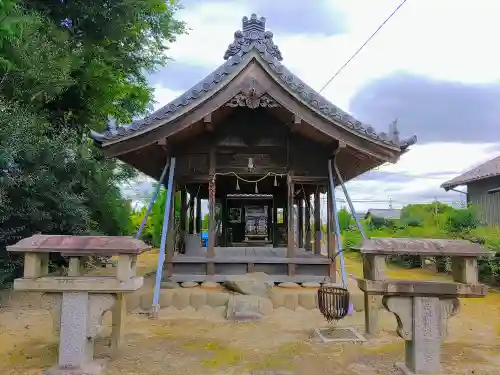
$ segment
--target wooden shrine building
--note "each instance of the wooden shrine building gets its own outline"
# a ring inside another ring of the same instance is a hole
[[[321,255],[320,194],[328,191],[328,159],[335,157],[342,178],[347,181],[386,162],[394,163],[416,140],[416,136],[402,141],[393,123],[387,133],[377,133],[374,128],[363,124],[322,97],[283,65],[281,52],[273,40],[273,33],[265,29],[266,19],[254,15],[242,19],[242,30],[235,32],[234,39],[224,54],[225,63],[178,98],[145,118],[126,126],[110,127],[104,132],[91,134],[95,142],[110,157],[115,157],[158,180],[169,157],[175,157],[175,189],[181,192],[181,216],[179,224],[180,252],[173,252],[174,226],[170,224],[169,243],[166,260],[166,276],[177,281],[223,280],[229,275],[262,270],[273,276],[276,282],[291,280],[299,282],[323,280],[325,276],[335,277],[334,266],[335,240],[333,235],[328,236],[327,255]],[[209,238],[207,248],[200,247],[199,236],[201,229],[200,199],[209,199]],[[333,233],[332,209],[328,204],[328,233]],[[312,211],[314,226],[310,228]]]

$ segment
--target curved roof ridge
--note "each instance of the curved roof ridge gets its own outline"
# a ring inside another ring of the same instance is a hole
[[[400,141],[395,122],[389,125],[389,132],[377,132],[374,127],[362,123],[329,101],[309,86],[284,66],[281,62],[282,56],[278,46],[273,41],[273,33],[265,30],[265,18],[252,14],[251,18],[243,17],[242,24],[242,30],[235,31],[233,43],[228,46],[224,57],[227,61],[206,77],[177,98],[141,120],[135,121],[128,125],[118,127],[111,123],[103,133],[92,132],[91,137],[98,142],[113,141],[143,130],[159,122],[166,122],[180,110],[186,107],[194,101],[210,94],[225,84],[231,74],[250,52],[256,51],[268,65],[274,78],[281,80],[292,93],[299,96],[310,108],[317,111],[328,120],[356,134],[385,144],[389,147],[398,147],[403,151],[417,141],[416,135]]]

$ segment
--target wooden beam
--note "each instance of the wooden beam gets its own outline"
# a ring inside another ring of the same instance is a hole
[[[182,253],[184,250],[184,245],[186,230],[187,208],[187,192],[185,188],[185,186],[181,186],[181,197],[180,218],[179,228],[180,232],[180,249]]]
[[[272,218],[272,227],[273,225],[272,232],[272,236],[273,246],[277,247],[278,243],[277,228],[278,223],[277,206],[276,191],[273,195]]]
[[[196,199],[196,232],[197,234],[201,234],[202,230],[202,224],[201,205],[201,197],[198,196]]]
[[[295,258],[295,239],[294,212],[293,208],[294,200],[294,185],[292,179],[289,174],[287,177],[287,186],[288,190],[287,199],[288,222],[287,229],[287,258]],[[295,264],[288,264],[288,276],[294,276],[295,272]]]
[[[210,258],[215,258],[215,239],[216,233],[215,210],[215,203],[216,185],[215,181],[216,159],[216,150],[213,146],[210,151],[209,158],[209,173],[211,177],[209,184],[209,229],[208,234],[207,257]],[[214,263],[207,263],[207,275],[215,275],[215,268]]]
[[[194,196],[192,192],[191,191],[190,195],[188,207],[189,216],[188,221],[188,233],[190,234],[194,234],[194,220],[195,222],[194,213]]]
[[[319,187],[318,185],[317,189],[314,194],[314,222],[315,238],[314,253],[317,254],[321,254],[321,226],[320,203],[320,196]]]
[[[166,269],[165,278],[169,278],[172,276],[173,270],[171,262],[175,251],[175,237],[174,222],[175,214],[174,216],[175,206],[174,201],[175,203],[176,185],[174,181],[172,192],[167,192],[167,194],[172,194],[172,202],[170,211],[169,224],[167,232],[167,237],[166,260]]]
[[[299,130],[299,126],[300,127],[302,123],[302,119],[297,115],[293,115],[293,120],[291,126],[290,124],[290,128],[291,132],[295,132]]]
[[[311,205],[310,198],[311,198],[309,189],[305,189],[305,243],[304,245],[305,249],[309,251],[312,250],[311,237],[312,239],[311,232],[311,222],[310,211]]]
[[[162,137],[164,138],[160,138],[157,142],[157,144],[161,146],[165,146],[168,150],[168,141],[166,137]]]
[[[298,215],[298,246],[299,248],[303,248],[304,244],[304,215],[303,202],[303,198],[301,197],[297,199]]]
[[[333,260],[329,270],[329,276],[332,282],[336,282],[336,262],[334,259],[337,251],[336,246],[336,241],[335,228],[334,226],[335,222],[335,218],[333,213],[332,198],[330,189],[328,189],[327,198],[327,237],[328,257]]]
[[[211,113],[207,115],[203,118],[204,125],[205,123],[205,127],[208,131],[212,132],[214,129],[212,121],[212,115]]]

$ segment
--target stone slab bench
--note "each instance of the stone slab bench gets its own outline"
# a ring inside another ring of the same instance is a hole
[[[405,363],[397,365],[404,374],[437,374],[441,372],[440,357],[440,343],[447,335],[447,323],[449,318],[459,312],[460,305],[459,298],[481,298],[486,296],[488,292],[487,286],[478,283],[477,258],[493,255],[481,246],[464,240],[389,238],[374,238],[365,240],[359,249],[363,259],[363,279],[357,279],[358,287],[363,291],[365,298],[365,321],[367,333],[372,334],[377,331],[378,311],[372,306],[378,298],[382,298],[382,305],[396,316],[398,325],[397,334],[405,340]],[[386,257],[394,255],[441,256],[451,257],[453,281],[415,280],[388,280],[385,275]]]
[[[44,235],[34,235],[6,248],[10,252],[24,253],[24,277],[14,280],[14,289],[21,291],[43,292],[51,301],[54,331],[59,334],[59,350],[58,365],[44,373],[54,375],[68,374],[75,375],[88,375],[99,374],[103,369],[103,362],[94,361],[94,341],[103,327],[103,316],[106,311],[112,310],[111,348],[116,352],[120,347],[125,322],[126,308],[124,295],[138,290],[143,284],[143,278],[136,275],[137,255],[151,249],[148,245],[131,237]],[[90,256],[119,256],[115,276],[85,276],[84,271],[84,262]],[[48,275],[49,253],[60,253],[69,258],[68,276]]]

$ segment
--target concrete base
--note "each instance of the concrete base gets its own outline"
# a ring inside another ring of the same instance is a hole
[[[105,368],[105,362],[102,360],[96,360],[82,366],[70,368],[66,368],[58,366],[52,368],[48,370],[44,371],[43,375],[98,375],[102,374]]]
[[[425,373],[421,372],[416,373],[411,370],[407,367],[405,363],[396,363],[395,365],[402,375],[442,375],[442,373],[440,371],[439,373],[433,372],[430,373],[426,372]]]
[[[357,330],[351,327],[334,327],[330,328],[316,328],[315,332],[318,338],[324,343],[335,343],[356,342],[367,342],[366,338],[361,335]],[[327,331],[333,330],[332,329],[339,333],[339,338],[331,338],[327,337]]]
[[[194,254],[196,255],[200,253],[201,245],[201,235],[199,234],[187,234],[185,237],[185,254],[188,255]]]

